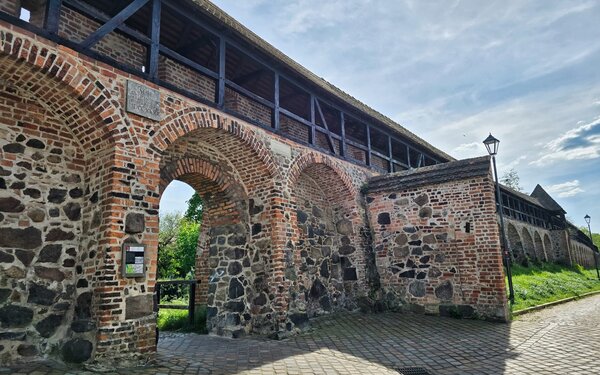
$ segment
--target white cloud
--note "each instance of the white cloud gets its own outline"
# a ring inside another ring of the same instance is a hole
[[[502,173],[509,171],[512,169],[516,169],[517,166],[523,161],[527,159],[527,156],[525,155],[521,155],[512,161],[506,164],[503,164],[501,168]]]
[[[455,152],[475,151],[476,150],[482,149],[482,143],[478,142],[471,142],[473,143],[469,143],[461,144],[452,150]]]
[[[563,183],[552,185],[545,189],[548,193],[553,194],[557,194],[561,198],[572,197],[585,191],[581,187],[580,189],[580,184],[579,180],[568,181]]]
[[[532,165],[545,166],[561,160],[582,160],[600,158],[600,134],[596,134],[600,129],[600,117],[591,122],[579,126],[564,133],[557,138],[546,144],[538,159],[531,162]]]
[[[516,166],[524,189],[529,190],[538,183],[547,185],[578,179],[583,187],[600,183],[600,157],[600,133],[587,132],[563,141],[570,128],[576,129],[587,124],[600,114],[600,27],[600,2],[595,0],[562,0],[498,1],[482,2],[474,0],[381,0],[377,1],[341,0],[250,0],[246,1],[214,0],[223,8],[267,40],[310,70],[372,107],[395,120],[422,138],[457,158],[487,155],[481,143],[490,131],[501,141],[498,162],[499,174]],[[587,189],[586,193],[571,199],[565,209],[575,217],[586,205],[575,206],[577,200],[600,194],[600,190]],[[600,211],[600,200],[596,199],[593,207]],[[577,124],[577,119],[586,119],[585,123]]]

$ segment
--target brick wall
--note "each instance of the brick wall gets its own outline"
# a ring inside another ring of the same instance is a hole
[[[159,58],[159,79],[191,93],[192,94],[210,101],[215,101],[216,85],[215,81],[171,59],[161,55]]]
[[[225,109],[233,111],[238,114],[267,126],[271,126],[272,111],[270,108],[252,100],[245,96],[229,88],[225,88],[225,103],[224,105]]]
[[[415,171],[404,171],[381,178],[371,179],[367,196],[371,226],[374,233],[373,241],[382,287],[392,294],[387,296],[389,304],[399,303],[398,308],[433,314],[469,316],[498,320],[504,320],[508,317],[498,229],[494,200],[494,187],[489,171],[489,161],[486,157],[425,168]]]
[[[308,143],[310,138],[309,134],[311,130],[307,126],[284,115],[280,115],[280,125],[281,131],[304,142]]]
[[[347,147],[348,157],[352,159],[356,160],[362,163],[366,163],[366,152],[352,145],[348,145]]]
[[[113,31],[101,39],[92,48],[94,51],[111,58],[120,63],[139,70],[146,65],[146,47]],[[84,40],[93,32],[100,27],[99,23],[67,7],[61,7],[61,11],[58,34],[63,37],[75,42],[80,42]]]

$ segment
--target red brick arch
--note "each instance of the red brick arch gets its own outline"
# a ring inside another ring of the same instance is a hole
[[[292,163],[288,170],[287,183],[287,187],[289,188],[293,187],[304,170],[311,165],[316,164],[324,164],[333,170],[342,181],[350,196],[355,197],[358,193],[358,192],[350,177],[340,165],[327,156],[316,152],[306,152],[297,157]]]
[[[219,129],[238,138],[244,144],[253,150],[259,159],[263,162],[271,177],[279,177],[280,173],[270,151],[265,145],[250,128],[235,120],[221,116],[207,108],[198,106],[183,109],[175,112],[168,116],[160,122],[160,129],[153,137],[152,142],[157,147],[160,152],[164,152],[170,144],[189,133],[199,129],[206,128]]]
[[[100,142],[107,143],[121,142],[130,146],[138,146],[138,141],[133,135],[133,128],[123,113],[120,105],[113,99],[113,95],[105,82],[100,81],[79,59],[75,52],[63,47],[58,50],[45,47],[30,39],[18,36],[8,31],[3,31],[0,35],[0,62],[3,67],[0,71],[0,77],[14,85],[32,93],[44,103],[50,104],[52,111],[68,122],[73,133],[86,149],[94,149]],[[91,113],[81,115],[82,104]]]
[[[161,195],[169,184],[174,180],[178,179],[183,176],[197,174],[201,175],[212,181],[224,191],[228,191],[246,197],[247,194],[242,184],[235,182],[231,177],[226,174],[216,165],[205,160],[194,158],[185,158],[173,161],[161,168],[161,175],[159,189]]]

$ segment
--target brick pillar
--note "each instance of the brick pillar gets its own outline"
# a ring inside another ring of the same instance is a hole
[[[209,267],[208,260],[210,242],[209,233],[209,225],[208,220],[204,220],[201,225],[198,241],[196,256],[195,271],[195,278],[197,282],[195,303],[196,305],[207,304],[208,294],[208,282],[211,270]]]
[[[93,288],[93,307],[97,325],[97,338],[95,359],[102,361],[117,361],[121,364],[131,362],[145,361],[156,351],[155,340],[156,315],[153,308],[153,297],[157,266],[158,228],[158,194],[148,191],[147,186],[154,186],[157,190],[159,182],[158,165],[152,161],[142,160],[121,150],[117,150],[113,158],[103,165],[106,172],[101,178],[102,184],[100,204],[102,208],[102,224],[99,231],[98,254],[101,263],[96,267]],[[145,277],[130,278],[122,276],[122,245],[133,242],[146,245],[145,259],[146,268]],[[149,181],[147,185],[143,185],[138,181]]]
[[[289,290],[289,282],[285,277],[285,259],[286,245],[288,241],[286,230],[291,213],[287,211],[287,216],[284,207],[290,207],[288,200],[277,193],[276,196],[272,196],[270,202],[270,213],[272,230],[271,237],[272,254],[271,258],[270,277],[270,283],[269,288],[274,296],[272,307],[275,312],[274,320],[277,325],[277,331],[282,333],[285,329],[289,302],[288,288]]]

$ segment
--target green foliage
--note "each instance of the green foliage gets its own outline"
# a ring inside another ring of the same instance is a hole
[[[520,185],[520,178],[517,172],[513,167],[511,170],[507,172],[500,178],[500,182],[506,186],[514,190],[521,192],[523,191],[523,189]]]
[[[188,207],[184,216],[187,220],[193,222],[197,223],[201,223],[202,219],[203,211],[203,202],[201,197],[195,192],[192,197],[187,201]]]
[[[189,221],[188,219],[184,218],[180,223],[179,231],[176,242],[177,249],[179,250],[179,255],[180,273],[181,277],[190,278],[190,272],[193,279],[193,273],[195,265],[196,256],[196,252],[200,228],[200,224],[197,222]]]
[[[600,250],[600,234],[598,233],[593,233],[592,236],[593,242],[595,246],[597,246]]]
[[[600,290],[600,282],[597,278],[595,270],[585,270],[580,265],[572,268],[555,264],[545,263],[540,266],[524,267],[516,264],[512,266],[513,282],[515,293],[515,303],[512,307],[513,310],[519,310],[570,297],[577,296],[596,290]]]
[[[206,305],[200,305],[196,307],[194,322],[191,326],[188,317],[188,310],[170,309],[160,309],[159,312],[157,321],[158,329],[162,331],[194,332],[203,334],[207,333],[206,328]]]
[[[160,218],[158,253],[158,279],[169,279],[188,278],[193,277],[195,262],[196,250],[200,227],[200,223],[191,221],[179,214],[167,214]]]
[[[600,234],[598,233],[593,233],[592,231],[592,238],[594,245],[595,245],[600,248]],[[584,226],[583,226],[579,228],[586,236],[589,236],[589,231],[588,227]]]

